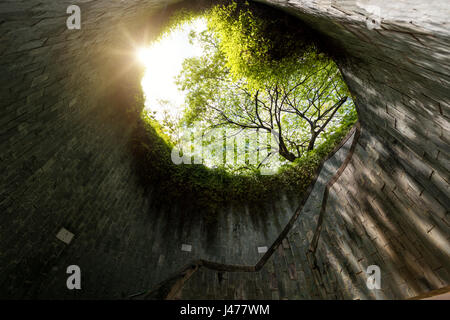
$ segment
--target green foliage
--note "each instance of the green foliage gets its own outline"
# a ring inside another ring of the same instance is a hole
[[[214,97],[214,103],[217,104],[220,102],[218,98],[219,93],[224,97],[227,93],[222,85],[224,80],[228,79],[229,71],[226,65],[226,60],[224,54],[219,50],[217,41],[210,32],[206,31],[197,34],[191,31],[190,38],[191,41],[196,41],[202,45],[205,54],[200,57],[189,58],[184,61],[182,71],[177,78],[176,81],[180,89],[187,92],[186,99],[186,104],[189,109],[185,112],[184,119],[187,124],[191,124],[200,118],[202,114],[207,111],[206,107],[211,101],[211,97]]]
[[[222,168],[211,169],[201,165],[175,165],[171,160],[171,147],[169,139],[163,139],[156,123],[150,117],[144,117],[135,130],[131,141],[131,145],[138,169],[144,185],[151,187],[154,196],[158,201],[159,205],[170,207],[175,202],[181,203],[188,208],[202,208],[213,218],[218,209],[231,203],[239,204],[260,205],[262,200],[270,202],[276,200],[282,191],[296,195],[301,195],[311,182],[321,161],[343,138],[357,120],[356,111],[345,116],[343,124],[318,147],[293,163],[281,167],[278,174],[266,176],[260,174],[256,171],[250,172],[240,175],[234,175]]]
[[[181,88],[187,91],[186,102],[188,107],[183,122],[190,124],[199,121],[208,121],[212,115],[206,107],[211,105],[231,115],[241,113],[237,106],[252,106],[252,101],[246,95],[236,94],[236,83],[253,94],[258,90],[276,82],[287,87],[315,68],[322,71],[308,84],[312,87],[327,81],[331,73],[338,73],[337,67],[324,55],[316,52],[307,32],[295,21],[280,15],[270,15],[251,4],[243,2],[229,1],[222,5],[213,7],[206,15],[210,31],[191,35],[192,40],[199,39],[207,53],[199,58],[188,59],[184,62],[183,71],[177,80]],[[343,138],[358,119],[352,103],[339,110],[338,122],[330,124],[330,130],[324,132],[318,140],[316,148],[304,153],[293,162],[284,164],[275,175],[261,175],[258,170],[245,170],[237,176],[224,167],[208,168],[203,165],[187,164],[175,165],[171,159],[172,142],[164,127],[147,114],[143,113],[140,121],[133,134],[131,145],[143,184],[150,187],[154,197],[160,205],[171,207],[174,202],[182,203],[188,208],[203,208],[212,218],[219,208],[231,203],[255,205],[276,200],[282,191],[300,196],[310,184],[322,160]],[[191,12],[185,11],[176,15],[167,25],[164,33],[199,15]],[[301,132],[303,126],[297,118],[286,116],[280,120],[291,130],[290,137]],[[326,92],[335,101],[349,92],[340,77],[336,82],[337,90]],[[297,87],[297,95],[310,98],[307,87]],[[142,110],[144,102],[141,94],[135,109]]]
[[[245,77],[255,86],[261,81],[266,81],[273,78],[281,79],[304,53],[313,47],[310,34],[300,25],[298,21],[289,16],[268,10],[260,5],[242,1],[225,1],[227,3],[213,7],[206,16],[208,20],[208,27],[213,31],[220,41],[220,48],[227,57],[227,67],[231,70],[231,74],[236,78]]]
[[[202,16],[206,13],[204,10],[200,10],[196,11],[183,8],[177,10],[171,14],[161,27],[158,33],[158,36],[154,38],[153,42],[159,42],[165,34],[168,34],[174,31],[179,27],[184,24]]]
[[[304,52],[302,57],[298,58],[295,65],[278,63],[279,66],[286,69],[283,77],[259,80],[257,91],[249,79],[244,77],[238,78],[232,76],[229,66],[229,56],[224,52],[213,32],[207,30],[199,34],[191,33],[191,40],[204,46],[204,55],[187,59],[183,62],[183,68],[177,79],[178,87],[186,93],[186,107],[183,120],[187,126],[197,122],[208,123],[213,127],[224,127],[244,129],[248,132],[257,130],[264,131],[274,130],[280,133],[286,148],[280,154],[290,161],[324,140],[326,135],[338,128],[343,117],[355,107],[350,98],[341,106],[336,108],[340,101],[349,96],[348,90],[335,63],[324,54],[313,51]]]

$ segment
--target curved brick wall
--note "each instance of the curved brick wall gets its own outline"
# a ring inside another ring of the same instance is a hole
[[[281,200],[267,209],[267,220],[255,221],[244,208],[228,208],[237,218],[222,217],[225,227],[218,227],[219,240],[207,245],[207,233],[197,221],[177,220],[183,210],[174,208],[173,212],[157,212],[150,207],[155,200],[139,186],[127,145],[134,121],[122,111],[134,100],[134,90],[139,84],[139,67],[130,63],[134,57],[132,47],[152,37],[152,26],[148,26],[150,14],[163,7],[170,1],[132,0],[123,2],[62,0],[50,5],[36,0],[18,1],[5,0],[0,5],[0,93],[1,175],[0,182],[0,298],[118,298],[152,287],[191,258],[201,256],[224,262],[253,263],[256,245],[270,245],[296,206],[295,199]],[[331,190],[316,253],[318,265],[312,267],[289,236],[284,246],[272,257],[274,268],[268,271],[270,282],[261,281],[261,273],[245,274],[249,278],[238,291],[228,288],[237,297],[251,297],[260,284],[274,298],[336,297],[341,298],[405,298],[450,285],[449,208],[449,75],[448,46],[450,35],[447,19],[450,13],[447,1],[405,1],[389,4],[379,1],[287,1],[268,1],[298,16],[345,50],[348,57],[338,63],[355,98],[361,121],[362,133],[351,162]],[[370,291],[366,289],[364,268],[371,264],[379,265],[382,272],[382,290]],[[82,291],[66,290],[66,266],[78,264],[82,270]],[[82,30],[66,30],[66,7],[78,3],[82,12]],[[381,7],[381,29],[368,29],[366,21],[368,4]],[[54,237],[63,226],[76,236],[68,246]],[[316,226],[305,224],[299,235],[307,248]],[[213,287],[216,277],[197,279],[199,287]],[[194,244],[192,253],[180,252],[181,242]],[[291,257],[282,253],[288,249],[293,252]],[[230,277],[240,278],[237,272]],[[183,294],[189,296],[187,286]]]

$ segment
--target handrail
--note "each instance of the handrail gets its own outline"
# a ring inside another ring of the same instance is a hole
[[[318,285],[319,289],[324,290],[324,286],[321,280],[320,273],[318,270],[316,254],[317,249],[325,213],[329,195],[329,191],[334,184],[339,178],[351,160],[358,140],[361,132],[360,127],[359,121],[355,126],[357,127],[355,134],[351,147],[347,156],[342,164],[335,174],[328,182],[325,188],[321,207],[315,231],[306,255],[308,262],[312,271],[313,276],[315,280]]]
[[[326,161],[330,159],[351,137],[355,133],[348,155],[336,173],[327,184],[324,193],[321,210],[319,214],[318,224],[310,246],[306,255],[312,255],[312,266],[315,266],[315,253],[319,238],[323,220],[324,213],[328,197],[329,190],[333,184],[337,181],[351,159],[360,135],[360,123],[358,121],[347,134],[344,138],[320,163],[312,180],[303,196],[300,204],[291,218],[277,238],[268,250],[254,266],[224,264],[202,259],[192,261],[171,276],[161,282],[151,291],[146,291],[128,296],[128,298],[133,298],[141,296],[145,298],[168,299],[173,299],[189,278],[202,267],[222,272],[255,272],[260,271],[268,260],[276,250],[291,229],[301,212],[313,189],[315,184]],[[159,290],[163,292],[158,295]]]

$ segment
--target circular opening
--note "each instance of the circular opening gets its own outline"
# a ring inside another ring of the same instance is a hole
[[[182,200],[213,209],[228,201],[256,202],[277,196],[280,190],[299,194],[305,190],[323,158],[338,144],[358,119],[351,96],[337,66],[317,35],[293,17],[260,4],[225,1],[198,11],[180,10],[175,13],[159,37],[148,46],[137,50],[136,55],[147,70],[142,81],[143,95],[138,102],[142,105],[142,121],[134,138],[141,173],[147,184],[155,186],[161,198]]]

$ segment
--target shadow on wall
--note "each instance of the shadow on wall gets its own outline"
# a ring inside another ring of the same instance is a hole
[[[449,284],[450,248],[448,239],[449,228],[445,221],[445,209],[437,202],[426,204],[424,200],[435,201],[427,191],[417,183],[417,177],[410,174],[396,159],[396,152],[384,141],[380,141],[366,132],[359,145],[348,169],[330,195],[332,200],[328,208],[316,256],[321,262],[319,266],[324,297],[359,298],[378,298],[385,299],[410,298],[426,292],[444,287]],[[378,265],[381,270],[381,282],[382,290],[366,291],[367,267],[370,265]]]

